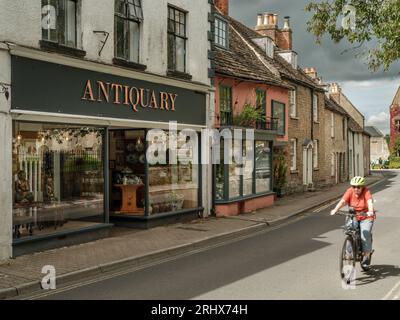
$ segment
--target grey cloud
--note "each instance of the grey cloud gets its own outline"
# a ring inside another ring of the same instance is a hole
[[[319,74],[327,81],[346,81],[350,80],[361,81],[359,80],[394,78],[399,76],[400,68],[400,62],[393,64],[389,72],[378,72],[372,73],[364,62],[358,57],[354,56],[355,51],[350,51],[342,54],[343,51],[352,47],[352,45],[345,41],[337,44],[327,38],[322,41],[322,45],[316,44],[312,35],[308,33],[306,24],[310,16],[304,9],[309,0],[250,0],[246,1],[240,0],[230,0],[230,15],[253,29],[256,23],[257,13],[268,12],[279,14],[279,22],[282,26],[283,16],[290,16],[293,31],[294,50],[298,52],[300,65],[304,67],[313,66],[317,68]]]

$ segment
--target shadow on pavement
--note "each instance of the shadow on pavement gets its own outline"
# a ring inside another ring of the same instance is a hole
[[[371,283],[391,277],[399,277],[400,275],[400,268],[399,266],[389,265],[372,265],[370,270],[366,272],[364,272],[362,277],[358,278],[357,279],[357,285],[367,285]]]
[[[342,228],[344,221],[343,217],[329,217],[330,208],[327,208],[318,214],[305,213],[305,218],[293,219],[288,223],[258,235],[237,242],[229,243],[187,256],[181,257],[131,273],[89,285],[67,292],[47,298],[54,299],[121,299],[160,300],[189,299],[222,287],[297,258],[333,245],[326,238],[326,233]],[[393,266],[376,265],[368,274],[364,274],[360,280],[363,285],[387,277],[400,276],[400,269]],[[392,175],[386,174],[387,179],[371,189],[373,193],[390,187]]]

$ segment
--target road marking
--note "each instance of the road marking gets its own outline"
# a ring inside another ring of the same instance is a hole
[[[337,202],[337,200],[336,200],[329,202],[330,203],[324,205],[320,207],[319,207],[313,211],[311,212],[316,213],[317,213],[322,211],[326,209],[331,206]]]
[[[389,291],[390,292],[381,299],[384,300],[389,300],[390,298],[399,287],[400,289],[400,281]],[[391,300],[398,299],[398,295],[397,295]]]

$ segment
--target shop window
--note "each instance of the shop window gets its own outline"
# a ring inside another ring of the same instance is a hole
[[[180,131],[175,138],[173,133],[164,133],[161,135],[148,135],[149,145],[149,149],[148,153],[155,157],[159,158],[159,160],[149,161],[149,214],[154,215],[162,213],[198,208],[199,204],[199,169],[196,149],[198,148],[197,134],[187,135]],[[176,141],[176,146],[169,144]]]
[[[70,47],[77,48],[77,0],[42,0],[42,39],[44,40],[53,42]]]
[[[255,141],[255,166],[256,188],[256,193],[263,193],[271,191],[271,150],[268,141]]]
[[[13,238],[20,238],[39,235],[45,235],[62,231],[70,231],[85,228],[104,222],[103,133],[104,129],[93,127],[83,127],[21,122],[13,122],[13,150],[12,154],[13,164]]]
[[[218,164],[216,164],[216,169],[215,173],[216,185],[215,194],[216,200],[223,200],[225,197],[224,191],[225,189],[225,174],[224,153],[224,141],[225,140],[221,139],[220,148],[220,159]]]
[[[215,21],[215,32],[214,30],[215,36],[215,44],[226,49],[228,49],[228,23],[222,19],[216,16]]]
[[[114,31],[115,37],[115,56],[118,58],[124,59],[131,62],[138,63],[139,61],[140,33],[141,23],[143,20],[143,15],[142,11],[141,0],[115,0],[115,27]]]
[[[145,151],[145,130],[112,130],[110,133],[110,153],[109,158],[110,162],[109,167],[111,180],[110,191],[110,210],[113,215],[138,216],[145,216],[145,168],[146,164]]]
[[[186,31],[186,13],[174,7],[169,6],[168,9],[168,69],[171,71],[177,71],[182,73],[186,73],[186,44],[187,40]]]
[[[273,118],[277,119],[278,120],[278,124],[277,129],[278,134],[284,136],[286,131],[285,132],[286,124],[286,117],[285,104],[279,102],[273,101],[272,104],[272,112]]]
[[[233,124],[232,103],[232,88],[230,87],[220,86],[219,94],[220,96],[220,125],[223,126],[228,126]]]
[[[236,141],[236,146],[232,145],[232,159],[231,163],[224,164],[224,147],[222,142],[220,148],[220,163],[216,165],[216,200],[222,201],[239,200],[244,197],[247,197],[252,195],[265,193],[271,191],[271,150],[269,141],[255,141],[255,144],[247,144],[246,140],[243,140],[240,147],[240,141]],[[242,159],[239,160],[238,154],[235,159],[234,152],[242,152]],[[254,157],[249,156],[249,152],[254,152]],[[224,141],[224,145],[233,141]],[[227,171],[222,169],[227,167]]]

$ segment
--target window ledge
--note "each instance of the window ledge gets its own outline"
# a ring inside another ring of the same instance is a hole
[[[316,124],[320,124],[320,122],[318,121],[314,121],[316,120],[312,121]]]
[[[299,170],[295,169],[297,170],[291,170],[290,173],[293,174],[299,174]]]
[[[313,168],[314,171],[319,171],[319,168]]]
[[[297,120],[299,120],[299,117],[295,116],[290,116],[290,119]]]
[[[40,47],[43,51],[44,50],[51,52],[59,53],[68,55],[80,58],[82,58],[86,56],[86,51],[72,47],[65,46],[58,43],[45,40],[41,40],[39,41]]]
[[[142,64],[137,63],[123,59],[119,58],[113,58],[113,64],[137,70],[144,71],[147,69],[147,66]]]
[[[178,78],[190,81],[192,80],[192,75],[182,72],[178,71],[170,70],[167,71],[167,76],[175,78]]]

